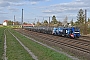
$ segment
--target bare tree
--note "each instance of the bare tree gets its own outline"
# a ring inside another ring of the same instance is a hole
[[[66,16],[63,22],[63,24],[66,28],[68,21],[67,23],[68,17]]]

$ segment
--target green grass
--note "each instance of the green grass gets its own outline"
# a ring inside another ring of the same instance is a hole
[[[4,60],[3,59],[4,47],[4,29],[6,28],[0,27],[0,60]]]
[[[35,42],[34,42],[31,40],[19,34],[19,33],[12,30],[11,30],[13,34],[14,32],[15,36],[17,36],[23,44],[29,48],[38,58],[40,60],[71,60],[71,59],[64,55],[54,51],[50,49],[39,44]]]
[[[19,43],[6,29],[6,34],[7,38],[6,36],[7,42],[7,56],[8,60],[33,60],[31,56],[29,54]]]

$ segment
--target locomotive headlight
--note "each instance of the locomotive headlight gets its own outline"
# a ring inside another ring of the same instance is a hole
[[[74,34],[69,35],[74,38]]]

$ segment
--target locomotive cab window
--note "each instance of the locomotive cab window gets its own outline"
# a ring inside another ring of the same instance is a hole
[[[75,32],[78,32],[79,30],[79,28],[75,28]]]

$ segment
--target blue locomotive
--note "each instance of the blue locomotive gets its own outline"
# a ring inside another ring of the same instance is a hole
[[[79,38],[80,36],[80,29],[76,27],[45,27],[41,26],[43,27],[38,27],[26,28],[24,29],[27,29],[31,31],[39,32],[40,33],[51,34],[55,35],[62,36],[70,38]]]
[[[72,38],[79,38],[80,36],[80,29],[76,27],[60,27],[56,28],[53,28],[53,33],[51,34],[56,35],[67,37]]]

